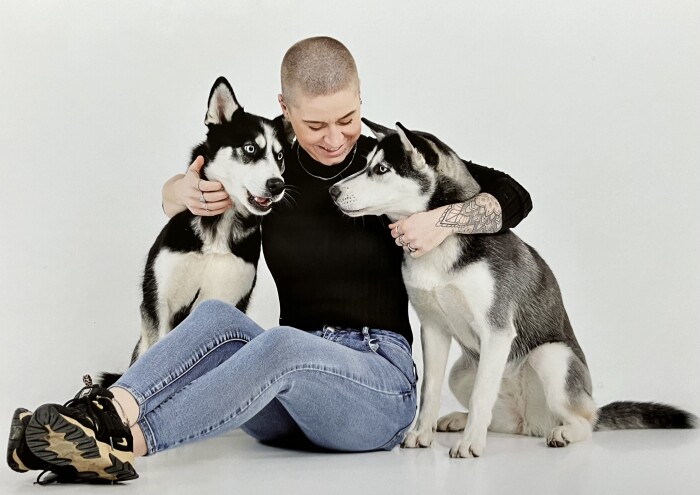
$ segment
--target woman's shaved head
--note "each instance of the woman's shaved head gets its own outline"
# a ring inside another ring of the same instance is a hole
[[[281,69],[281,88],[282,96],[287,104],[295,105],[295,98],[299,92],[309,96],[321,96],[330,95],[348,88],[356,89],[359,95],[359,77],[354,59],[350,52],[341,42],[329,37],[312,37],[297,42],[287,51],[283,59]]]

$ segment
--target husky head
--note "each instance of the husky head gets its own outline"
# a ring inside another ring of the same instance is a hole
[[[203,179],[220,181],[232,200],[236,209],[241,212],[264,216],[269,212],[273,203],[282,199],[285,185],[281,175],[284,170],[284,149],[282,143],[284,133],[281,117],[273,121],[246,112],[238,102],[230,85],[225,78],[221,77],[215,81],[210,93],[205,121],[208,128],[207,139],[193,150],[193,159],[198,155],[203,155],[206,161],[201,174]]]
[[[479,192],[479,187],[467,170],[462,161],[450,148],[430,134],[406,129],[401,123],[397,121],[395,131],[362,118],[363,122],[369,127],[378,139],[377,145],[368,155],[366,168],[332,186],[329,191],[339,209],[348,216],[377,215],[387,215],[393,219],[445,205],[465,200]]]

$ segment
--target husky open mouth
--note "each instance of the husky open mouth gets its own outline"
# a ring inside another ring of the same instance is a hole
[[[260,211],[267,212],[271,207],[274,200],[270,197],[264,197],[254,196],[250,191],[246,190],[248,197],[248,201],[251,206]]]

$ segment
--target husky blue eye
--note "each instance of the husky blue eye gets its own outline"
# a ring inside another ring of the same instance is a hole
[[[251,144],[247,144],[243,146],[244,151],[249,154],[253,154],[254,153],[256,149],[255,145]]]

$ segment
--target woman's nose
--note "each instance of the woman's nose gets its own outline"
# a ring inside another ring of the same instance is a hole
[[[330,147],[335,148],[340,147],[344,141],[344,137],[339,127],[337,126],[329,126],[328,131],[325,137],[326,141]]]

